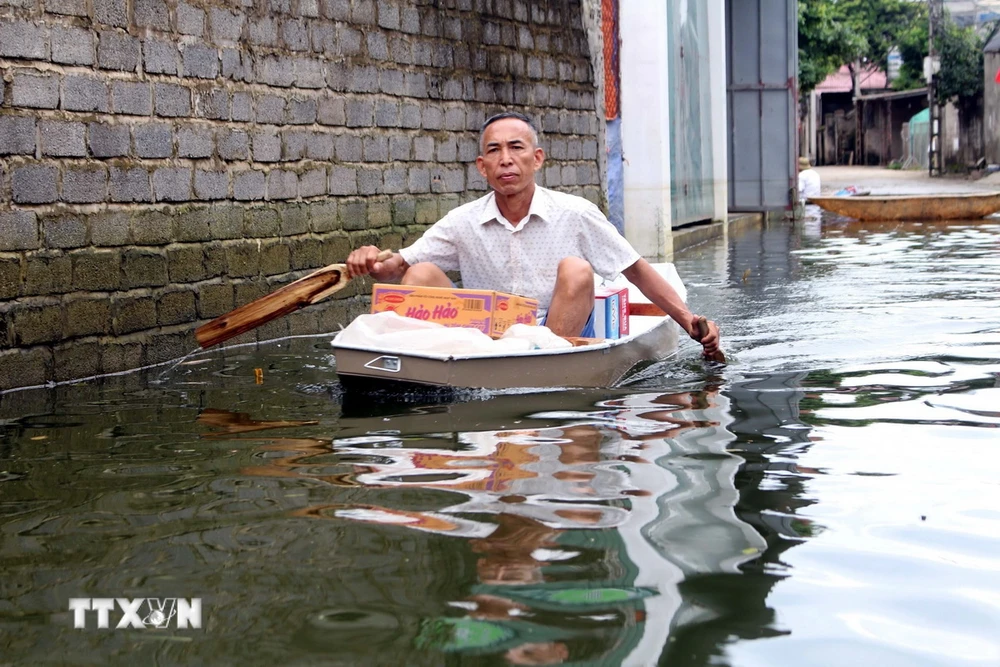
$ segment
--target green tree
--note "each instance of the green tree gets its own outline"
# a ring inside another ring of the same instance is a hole
[[[975,100],[982,94],[984,85],[983,68],[983,54],[984,40],[973,27],[959,27],[946,13],[936,44],[941,63],[937,78],[937,95],[942,103],[952,101],[964,106]],[[903,61],[900,78],[894,82],[894,88],[904,89],[926,85],[923,74],[923,60],[928,54],[928,23],[926,15],[903,34],[899,47]]]
[[[874,65],[886,71],[889,52],[899,44],[901,36],[922,16],[927,16],[926,3],[913,2],[909,0],[833,0],[847,16],[853,30],[858,32],[865,44],[864,50],[856,54],[856,60],[866,64]]]
[[[902,62],[899,75],[892,83],[893,89],[904,90],[926,86],[923,70],[923,59],[928,53],[928,36],[929,26],[927,13],[925,10],[916,21],[900,34],[900,40],[898,46]]]
[[[799,89],[801,93],[807,93],[811,91],[829,75],[854,58],[865,46],[862,38],[851,29],[837,3],[831,0],[800,0],[798,10]]]
[[[961,28],[947,18],[938,43],[938,49],[941,61],[941,68],[938,74],[937,93],[941,102],[953,100],[964,106],[975,100],[982,95],[984,86],[983,40],[972,27]]]
[[[901,37],[926,11],[926,4],[903,0],[799,0],[799,79],[801,92],[809,92],[828,75],[843,65],[848,66],[855,81],[861,67],[874,65],[884,70],[887,66],[889,52],[900,42]]]

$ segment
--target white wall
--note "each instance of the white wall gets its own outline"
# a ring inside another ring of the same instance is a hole
[[[728,214],[728,125],[727,80],[726,72],[727,62],[725,30],[725,0],[704,0],[707,4],[710,79],[711,119],[711,129],[713,137],[713,167],[715,204],[713,220],[725,221]]]
[[[641,255],[652,260],[661,260],[673,254],[670,231],[669,82],[667,62],[667,2],[629,1],[621,2],[619,12],[621,43],[620,51],[622,140],[624,160],[624,199],[625,235]]]
[[[625,161],[624,184],[625,235],[646,259],[660,260],[668,258],[673,254],[670,196],[670,101],[671,85],[668,66],[668,41],[667,2],[629,0],[620,4],[622,142]],[[725,220],[728,209],[728,192],[725,9],[724,0],[696,0],[707,3],[710,74],[710,90],[714,203],[713,220]]]
[[[985,54],[984,65],[985,73],[984,108],[984,128],[985,148],[987,161],[992,164],[1000,164],[1000,84],[994,80],[1000,68],[1000,52],[990,52]]]

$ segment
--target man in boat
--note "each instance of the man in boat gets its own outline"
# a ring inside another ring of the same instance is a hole
[[[377,281],[436,287],[454,287],[446,272],[459,271],[465,288],[498,290],[538,299],[541,322],[559,336],[594,336],[594,273],[610,281],[622,274],[702,345],[706,358],[719,351],[719,331],[714,322],[708,322],[708,333],[701,337],[697,317],[669,284],[629,243],[594,204],[584,198],[536,186],[535,173],[542,167],[545,155],[530,119],[520,113],[504,112],[487,119],[482,128],[477,168],[493,190],[490,194],[452,210],[430,228],[417,241],[380,263],[377,259],[380,249],[367,245],[353,251],[346,260],[349,277],[371,274]]]

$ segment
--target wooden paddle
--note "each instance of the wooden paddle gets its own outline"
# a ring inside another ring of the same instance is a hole
[[[207,348],[251,330],[272,320],[318,302],[346,286],[349,280],[345,264],[332,264],[307,275],[265,296],[248,303],[197,328],[194,333],[201,348]],[[377,261],[385,261],[394,255],[390,249],[378,254]]]

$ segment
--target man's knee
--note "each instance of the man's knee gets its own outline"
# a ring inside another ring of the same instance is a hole
[[[558,264],[557,279],[557,283],[562,286],[568,289],[577,290],[592,291],[594,283],[594,272],[590,263],[583,259],[576,257],[566,257]]]
[[[404,285],[439,287],[449,287],[453,286],[451,281],[447,276],[437,265],[427,262],[415,264],[409,267],[404,274],[400,282]]]

